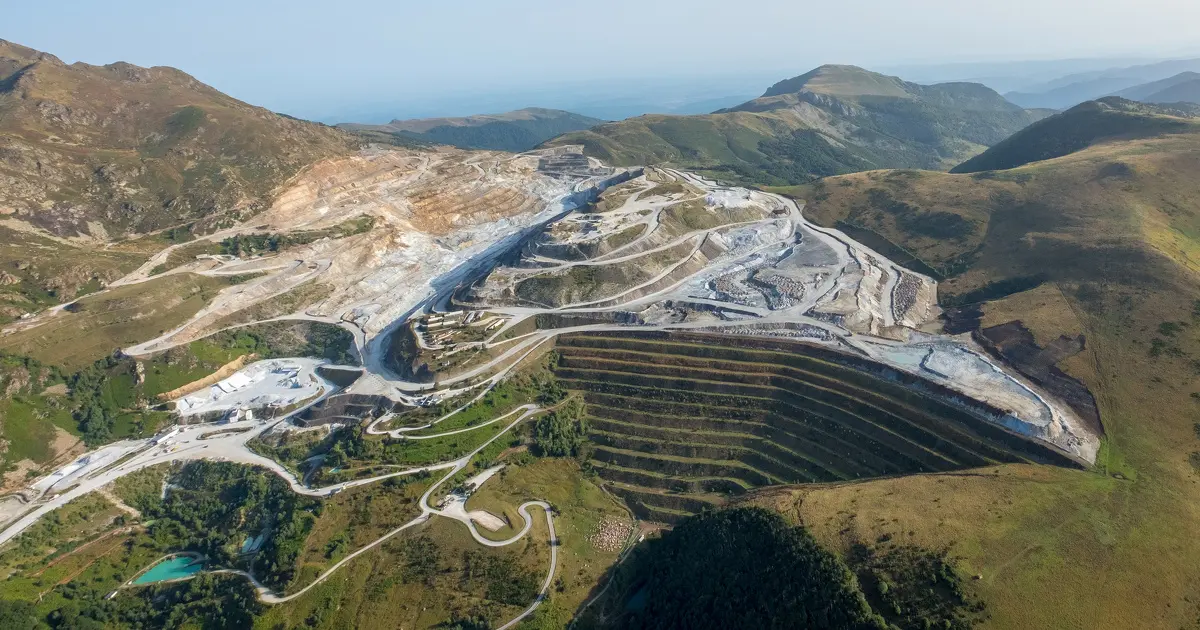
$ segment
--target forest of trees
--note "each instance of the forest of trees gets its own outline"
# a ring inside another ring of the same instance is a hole
[[[222,630],[228,628],[248,628],[264,607],[256,599],[253,589],[247,581],[237,576],[201,574],[192,580],[147,587],[139,595],[104,599],[103,593],[69,584],[64,588],[81,591],[72,596],[74,601],[50,614],[44,622],[33,616],[25,618],[30,625],[17,625],[16,628],[67,630],[102,630],[108,628],[160,629],[197,628],[204,630]],[[0,612],[0,622],[6,621]],[[0,625],[6,629],[14,626]]]
[[[865,630],[886,628],[883,620],[872,612],[848,568],[835,556],[821,547],[804,528],[790,526],[780,515],[760,508],[739,508],[701,514],[686,520],[659,539],[651,541],[641,553],[630,559],[623,581],[634,595],[628,608],[634,609],[621,626],[645,629],[728,628],[823,628],[833,630]]]
[[[149,515],[154,519],[149,533],[156,538],[167,537],[175,541],[175,547],[204,554],[215,564],[231,565],[235,561],[240,543],[248,536],[269,530],[268,540],[255,556],[254,573],[261,582],[280,591],[291,581],[296,558],[320,508],[320,502],[292,492],[280,478],[256,468],[225,462],[201,461],[187,464],[173,481],[174,487],[162,504]]]
[[[585,417],[586,410],[583,401],[577,398],[570,398],[556,409],[538,419],[533,429],[534,449],[535,453],[541,456],[563,457],[578,456],[587,438],[587,425]]]
[[[583,627],[615,627],[654,630],[697,628],[820,628],[828,630],[969,630],[984,613],[984,604],[969,595],[945,550],[936,551],[895,543],[886,535],[870,544],[855,543],[844,560],[820,545],[803,526],[792,526],[778,513],[758,507],[738,507],[695,515],[645,545],[614,572],[612,598],[596,612],[608,618],[587,617],[579,620]]]

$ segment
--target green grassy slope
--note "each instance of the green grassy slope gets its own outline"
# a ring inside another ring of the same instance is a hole
[[[565,111],[536,108],[528,108],[502,114],[463,117],[408,120],[396,120],[384,125],[343,124],[338,127],[360,133],[381,133],[422,142],[451,145],[463,148],[497,150],[519,152],[528,150],[549,139],[562,134],[591,128],[606,121]]]
[[[1193,133],[1200,130],[1200,107],[1191,107],[1183,104],[1173,107],[1147,105],[1113,97],[1081,104],[1061,114],[1039,121],[952,169],[956,173],[971,173],[983,171],[1007,169],[1038,161],[1064,156],[1101,142],[1116,139],[1144,138],[1169,133]]]
[[[1064,157],[995,173],[958,174],[912,171],[876,171],[827,179],[807,187],[777,190],[807,198],[806,215],[826,225],[848,224],[867,229],[946,276],[940,290],[942,301],[957,305],[1005,295],[1003,283],[1036,277],[1053,282],[1117,284],[1155,290],[1200,271],[1200,217],[1192,201],[1200,194],[1200,185],[1191,175],[1199,166],[1200,132],[1100,144]],[[961,226],[949,239],[939,232],[952,224]]]
[[[778,82],[772,86],[762,96],[769,97],[794,94],[806,89],[820,93],[843,97],[870,95],[910,98],[910,88],[899,78],[871,72],[855,66],[843,65],[824,65],[804,74]]]

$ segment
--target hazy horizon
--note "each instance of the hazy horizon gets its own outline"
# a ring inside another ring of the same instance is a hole
[[[920,81],[990,79],[969,70],[1037,60],[1059,62],[1061,73],[1100,68],[1104,62],[1129,63],[1200,55],[1191,27],[1200,17],[1200,3],[1147,0],[1134,12],[1102,9],[1114,0],[1012,1],[1003,6],[960,6],[935,0],[918,0],[900,5],[868,0],[835,6],[750,0],[739,3],[733,20],[727,4],[712,0],[639,2],[616,0],[599,9],[540,0],[524,0],[503,4],[472,2],[434,5],[407,1],[351,0],[338,4],[335,16],[314,2],[211,3],[202,13],[189,6],[128,0],[100,5],[73,0],[53,4],[29,3],[8,9],[2,37],[76,62],[175,66],[242,100],[290,114],[330,122],[470,114],[534,106],[574,109],[584,114],[684,113],[757,95],[771,83],[826,63],[854,64]],[[1010,77],[994,77],[1002,92]]]

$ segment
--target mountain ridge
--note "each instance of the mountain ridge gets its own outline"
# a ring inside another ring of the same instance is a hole
[[[1120,91],[1110,95],[1132,100],[1147,102],[1171,102],[1155,100],[1159,94],[1176,86],[1200,80],[1200,73],[1192,71],[1185,71],[1167,78],[1140,84]]]
[[[904,81],[896,77],[871,72],[857,66],[841,64],[825,64],[806,73],[778,82],[766,90],[761,98],[765,98],[795,93],[805,90],[836,96],[857,96],[866,95],[889,96],[907,96],[907,92],[903,87]]]
[[[8,42],[0,42],[0,212],[55,235],[105,239],[112,235],[144,233],[197,220],[214,226],[225,216],[245,217],[265,205],[273,189],[304,167],[324,158],[346,154],[361,143],[351,135],[327,126],[287,117],[227,96],[182,71],[167,67],[145,68],[123,62],[99,66],[83,63],[65,64],[55,56]]]
[[[1184,72],[1200,71],[1200,59],[1179,59],[1069,75],[1018,91],[1007,92],[1004,96],[1013,102],[1028,108],[1040,108],[1065,109],[1086,101],[1112,95],[1125,96],[1122,92],[1135,89],[1147,83],[1165,80]]]
[[[852,66],[827,65],[771,85],[759,98],[705,115],[679,117],[649,115],[601,125],[591,130],[567,134],[546,142],[546,146],[579,144],[591,155],[619,165],[665,163],[703,170],[714,176],[761,184],[795,183],[845,172],[892,167],[946,169],[1040,118],[1042,114],[1021,109],[985,86],[969,83],[951,83],[923,86]]]
[[[397,119],[383,125],[373,125],[349,123],[338,124],[339,128],[359,133],[381,133],[415,141],[456,146],[461,148],[497,150],[519,152],[531,149],[543,142],[561,134],[587,129],[607,121],[562,110],[530,107],[497,114],[485,114],[460,117],[445,117],[401,120]]]
[[[592,300],[590,309],[557,308],[558,324],[604,328],[590,364],[556,353],[523,374],[539,345],[515,339],[555,322],[497,323],[507,309],[478,310],[459,326],[442,314],[384,328],[399,300],[426,303],[422,291],[491,256],[498,230],[531,235],[508,217],[538,217],[557,193],[579,192],[568,176],[613,175],[573,155],[513,156],[440,150],[423,153],[373,151],[333,160],[357,141],[348,134],[213,96],[173,74],[124,64],[67,66],[53,57],[31,61],[14,50],[7,62],[0,50],[1,279],[38,269],[13,251],[8,218],[68,237],[139,232],[182,217],[202,231],[250,214],[286,173],[295,198],[239,226],[244,241],[336,232],[350,219],[366,231],[305,241],[263,260],[247,244],[232,265],[196,259],[191,242],[159,260],[173,274],[40,314],[71,336],[27,328],[30,347],[113,351],[103,336],[74,322],[111,313],[141,341],[177,326],[161,313],[186,298],[185,322],[215,304],[187,334],[230,330],[162,354],[107,359],[72,376],[6,354],[5,455],[19,451],[22,423],[55,431],[55,423],[149,438],[157,423],[145,377],[192,383],[251,352],[291,357],[258,335],[264,322],[295,315],[359,329],[396,330],[398,343],[370,353],[343,329],[345,356],[371,359],[434,350],[472,384],[487,380],[464,356],[497,360],[476,332],[487,327],[513,356],[468,412],[441,425],[466,461],[507,471],[470,500],[533,535],[509,550],[461,548],[469,532],[421,526],[387,544],[406,508],[418,526],[428,516],[424,498],[454,476],[402,475],[362,488],[372,470],[447,453],[440,437],[419,453],[358,426],[331,435],[276,431],[243,461],[279,460],[280,471],[319,462],[302,477],[313,493],[339,483],[322,503],[272,504],[287,485],[226,462],[173,487],[166,505],[160,489],[178,478],[158,467],[111,487],[118,499],[72,503],[51,526],[7,547],[6,615],[28,625],[154,623],[339,627],[411,620],[440,627],[497,625],[532,602],[544,604],[527,623],[562,627],[612,582],[642,603],[663,593],[635,579],[603,581],[641,521],[680,517],[685,488],[704,491],[698,509],[716,508],[716,495],[781,511],[829,549],[864,563],[856,575],[840,572],[919,628],[944,591],[982,614],[985,628],[1185,627],[1195,621],[1200,454],[1195,420],[1200,390],[1200,133],[1177,133],[1199,109],[1102,99],[1017,131],[975,159],[1048,138],[1052,160],[1026,149],[1012,170],[963,173],[878,169],[820,180],[791,191],[807,205],[741,216],[740,197],[665,177],[615,185],[560,235],[590,238],[621,277],[599,274],[596,266],[567,260],[548,287],[588,285],[635,306],[663,287],[705,295],[728,276],[677,280],[717,251],[763,288],[762,298],[823,293],[851,315],[904,296],[908,273],[875,260],[901,257],[946,279],[928,290],[946,307],[945,332],[966,335],[1033,379],[1077,379],[1108,425],[1100,456],[1086,472],[1026,463],[976,466],[961,474],[918,474],[752,490],[717,474],[793,472],[862,465],[874,450],[920,459],[939,454],[920,440],[944,437],[922,412],[922,391],[885,383],[907,395],[892,401],[861,380],[847,393],[826,387],[844,366],[820,361],[773,376],[759,348],[719,355],[708,345],[657,340],[658,352],[638,352],[604,339],[636,314]],[[748,108],[690,117],[644,116],[574,135],[631,160],[648,155],[778,179],[873,166],[872,160],[939,164],[1007,123],[974,83],[950,83],[919,98],[876,93],[833,95],[808,87],[814,75]],[[540,428],[511,433],[506,409],[570,396],[538,426],[571,424],[616,457],[606,471],[615,478],[676,488],[642,494],[653,510],[626,512],[573,457],[534,457],[511,443],[541,449]],[[137,571],[183,548],[211,550],[208,570],[240,565],[296,602],[257,608],[252,587],[228,573],[142,589],[122,589]],[[869,280],[876,290],[857,294],[832,275],[806,286],[756,265],[770,255],[797,269],[820,258],[797,219],[845,230],[872,250],[839,249],[852,284]],[[755,314],[675,316],[676,302],[649,311],[660,321],[698,321],[747,342]],[[622,416],[586,415],[567,369],[610,389],[586,393]],[[672,422],[716,408],[704,432],[725,442],[697,443]],[[987,446],[968,424],[948,427],[964,460]],[[665,232],[614,255],[640,218]],[[623,386],[616,376],[633,354],[660,358]],[[749,401],[748,392],[763,395],[766,425],[728,401]],[[66,259],[74,239],[60,238],[28,245]],[[241,541],[267,530],[272,536],[256,556],[239,555]],[[546,528],[529,524],[529,499],[545,498]],[[848,71],[815,89],[862,90]],[[619,628],[637,606],[621,598],[608,624]],[[400,419],[401,432],[442,412],[432,407]],[[618,464],[637,459],[672,463],[645,474]],[[260,279],[228,291],[222,288],[265,270],[289,292]],[[553,254],[540,238],[521,238],[522,253]],[[514,282],[555,271],[511,266]],[[700,575],[717,591],[731,588],[717,569]],[[332,580],[301,597],[325,572],[354,561]],[[537,171],[541,184],[524,191],[510,183]],[[362,379],[368,393],[381,391],[387,372]],[[814,325],[845,317],[802,308]],[[246,441],[223,427],[198,437]],[[668,345],[698,349],[692,357],[660,353]],[[840,418],[870,431],[835,433]],[[934,367],[932,348],[906,358]],[[26,486],[37,476],[17,467],[13,482]],[[121,246],[162,248],[168,236]],[[817,461],[791,456],[812,442]],[[732,466],[735,452],[752,454],[755,463]],[[974,620],[947,618],[939,626],[970,627]],[[194,426],[187,449],[203,454]],[[194,297],[162,289],[192,284]],[[808,382],[798,394],[775,384]],[[806,323],[781,334],[814,334]],[[421,340],[447,334],[438,350]],[[317,414],[354,406],[333,401]],[[586,309],[618,317],[588,320]],[[212,278],[191,273],[212,264]],[[767,248],[759,235],[782,239]]]
[[[1183,103],[1200,104],[1200,78],[1196,78],[1188,81],[1175,84],[1151,95],[1145,99],[1145,102],[1162,104]]]

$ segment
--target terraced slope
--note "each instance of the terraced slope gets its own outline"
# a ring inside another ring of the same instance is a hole
[[[559,338],[557,376],[570,390],[582,391],[588,406],[591,461],[613,492],[625,498],[643,519],[672,522],[720,503],[724,496],[771,484],[826,483],[917,473],[949,471],[1005,463],[1036,463],[1079,467],[1069,456],[1015,434],[986,419],[1000,415],[997,410],[878,364],[823,348],[793,342],[686,333],[601,333],[568,335]]]

